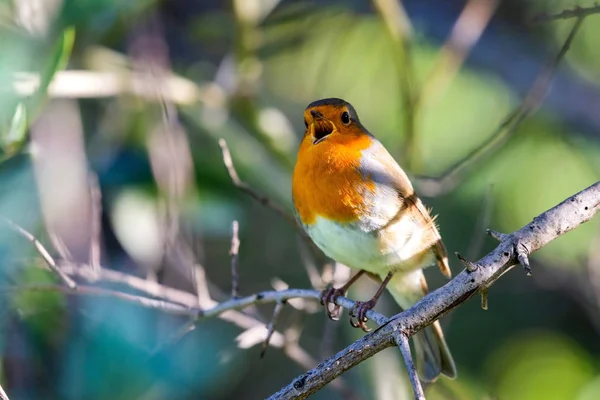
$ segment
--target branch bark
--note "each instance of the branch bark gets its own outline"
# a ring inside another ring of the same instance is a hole
[[[515,232],[506,235],[494,233],[492,235],[501,241],[497,248],[478,261],[470,264],[475,267],[472,272],[465,270],[444,286],[430,293],[410,308],[394,317],[388,322],[373,332],[368,334],[311,370],[301,375],[268,399],[274,400],[287,399],[302,399],[315,392],[351,368],[382,350],[395,344],[394,338],[398,331],[409,337],[438,319],[482,289],[486,290],[503,274],[520,262],[528,264],[528,255],[542,247],[558,237],[588,221],[600,210],[600,181],[567,199],[553,208],[534,218],[532,222]]]
[[[600,209],[600,181],[585,189],[572,196],[553,208],[534,218],[532,222],[515,232],[506,234],[488,230],[488,234],[501,242],[496,249],[478,261],[472,262],[462,259],[467,268],[447,284],[426,296],[412,307],[390,319],[371,310],[367,314],[368,318],[380,325],[378,329],[362,338],[311,370],[297,378],[269,399],[305,398],[333,380],[349,369],[386,348],[398,344],[398,338],[409,337],[430,324],[478,292],[485,294],[487,290],[500,276],[520,262],[528,273],[530,266],[528,256],[556,238],[590,220]],[[241,313],[234,318],[232,313],[255,304],[280,303],[292,299],[319,300],[320,292],[316,290],[291,289],[282,291],[265,291],[247,297],[233,299],[220,303],[213,302],[207,307],[198,307],[198,300],[196,296],[133,276],[101,268],[97,272],[87,266],[52,261],[53,268],[60,277],[66,276],[74,285],[32,285],[0,288],[0,292],[31,290],[56,290],[72,294],[103,296],[110,296],[167,312],[192,316],[196,322],[202,318],[219,317],[247,328],[256,327],[257,321]],[[145,294],[141,296],[91,286],[75,285],[71,278],[82,279],[92,283],[107,282],[120,283]],[[50,255],[32,235],[20,228],[16,230],[30,239],[44,258]],[[346,309],[352,308],[356,302],[344,297],[338,297],[335,302]],[[420,396],[419,388],[415,385],[416,395]],[[253,321],[241,321],[238,317]]]

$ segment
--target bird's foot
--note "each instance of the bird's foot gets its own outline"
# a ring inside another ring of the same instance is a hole
[[[368,318],[366,317],[366,313],[374,308],[377,302],[376,298],[365,302],[356,302],[354,307],[349,311],[350,319],[350,323],[353,327],[357,328],[361,328],[364,332],[368,332],[371,330],[366,325]]]
[[[345,295],[345,290],[340,288],[336,288],[329,286],[321,293],[321,304],[326,307],[327,314],[330,319],[334,321],[339,320],[340,312],[342,307],[334,303],[337,297]],[[330,309],[330,304],[334,306]]]

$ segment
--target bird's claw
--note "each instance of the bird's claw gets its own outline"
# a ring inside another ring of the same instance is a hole
[[[334,321],[338,321],[340,317],[340,312],[342,307],[334,303],[338,296],[343,296],[346,294],[343,290],[329,286],[322,292],[321,299],[321,304],[325,306],[327,314],[330,319]],[[333,304],[333,308],[330,308],[330,304]]]
[[[371,329],[367,327],[366,323],[369,319],[365,316],[367,312],[375,307],[376,302],[374,299],[364,302],[356,302],[354,307],[349,311],[350,319],[350,324],[355,328],[361,328],[365,332],[369,332]]]

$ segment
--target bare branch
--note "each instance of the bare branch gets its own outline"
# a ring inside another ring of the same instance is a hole
[[[571,10],[564,10],[558,13],[554,14],[543,13],[533,17],[531,20],[532,23],[541,23],[564,19],[579,18],[583,18],[591,15],[600,13],[600,5],[596,4],[593,6],[587,7],[583,7],[577,6]]]
[[[424,392],[417,374],[417,372],[414,364],[412,358],[408,337],[399,330],[395,330],[393,335],[395,343],[399,347],[406,366],[409,377],[415,396],[415,400],[425,400]]]
[[[384,349],[394,345],[394,333],[399,331],[406,335],[411,336],[444,315],[479,291],[486,290],[503,274],[519,262],[518,257],[520,247],[527,250],[527,254],[536,251],[558,237],[588,221],[600,210],[600,182],[597,182],[535,218],[532,222],[515,232],[503,236],[500,244],[491,252],[475,263],[481,267],[472,272],[464,270],[447,284],[425,296],[413,306],[394,317],[386,324],[368,334],[311,370],[294,379],[291,383],[273,395],[268,399],[302,399],[315,392],[349,369]]]
[[[317,255],[320,251],[314,243],[308,236],[302,227],[298,222],[294,216],[289,213],[282,207],[266,196],[261,194],[245,183],[240,179],[234,166],[229,148],[225,140],[223,139],[219,139],[219,144],[222,150],[223,161],[230,177],[235,186],[259,202],[264,206],[272,209],[280,215],[296,228],[301,237],[305,242],[310,251]]]
[[[198,307],[198,298],[194,295],[185,291],[180,290],[165,286],[158,283],[110,269],[102,268],[97,272],[91,271],[90,267],[82,264],[82,266],[70,263],[60,264],[60,270],[67,275],[78,279],[82,279],[90,283],[96,283],[103,282],[123,285],[127,287],[146,294],[146,295],[180,304],[190,308]]]
[[[320,300],[321,296],[321,292],[316,290],[298,289],[290,289],[282,291],[265,291],[249,296],[237,299],[232,299],[219,304],[211,309],[204,310],[201,317],[214,317],[228,310],[239,310],[257,304],[262,304],[285,301],[292,299],[299,298]],[[366,316],[380,325],[387,322],[388,318],[376,312],[369,311]],[[341,296],[336,298],[335,303],[345,308],[349,309],[356,305],[354,301]]]
[[[7,293],[24,291],[45,292],[49,291],[53,292],[57,291],[73,295],[85,295],[105,297],[110,297],[129,302],[148,308],[156,309],[176,315],[186,315],[195,316],[203,312],[201,309],[189,308],[180,304],[170,302],[131,294],[120,291],[85,285],[78,285],[72,288],[64,286],[52,284],[33,284],[29,285],[17,286],[0,287],[0,293]]]
[[[167,312],[174,310],[176,314],[184,314],[199,318],[210,318],[220,316],[233,310],[241,310],[253,305],[283,302],[295,299],[308,299],[320,301],[321,292],[317,290],[303,289],[291,289],[276,291],[264,291],[248,296],[230,300],[220,303],[211,301],[214,306],[203,308],[198,307],[198,298],[190,293],[164,286],[154,282],[119,272],[105,269],[101,269],[98,274],[91,272],[89,268],[67,265],[59,267],[63,274],[75,276],[94,282],[100,281],[123,284],[131,288],[145,293],[158,299],[156,303],[152,302],[143,303],[138,299],[132,297],[141,297],[145,299],[154,300],[148,297],[131,295],[118,291],[102,291],[101,295],[110,295],[110,293],[122,293],[127,296],[116,296],[123,300],[136,302],[146,307],[160,309]],[[63,290],[63,286],[53,285],[34,285],[21,287],[25,290]],[[367,313],[368,318],[381,325],[387,322],[388,318],[370,309]],[[335,303],[345,308],[352,308],[356,302],[340,295]],[[77,294],[97,294],[89,291],[72,290],[68,293]],[[244,323],[238,326],[249,328],[256,325]],[[160,303],[169,303],[164,308]],[[15,287],[8,290],[17,290],[19,287]],[[253,317],[246,317],[256,321]],[[92,286],[87,287],[98,289]]]
[[[460,181],[462,174],[475,163],[494,150],[511,136],[525,119],[537,110],[545,98],[558,66],[571,46],[573,40],[580,28],[584,18],[580,16],[573,26],[565,42],[555,57],[549,61],[544,69],[540,74],[523,100],[503,121],[486,141],[452,166],[438,178],[426,177],[416,177],[414,181],[420,192],[424,195],[431,197],[442,195],[453,189]]]
[[[304,399],[346,371],[384,349],[394,345],[393,339],[389,329],[380,328],[364,336],[349,346],[323,362],[317,367],[297,377],[287,386],[267,399],[269,400],[288,399]]]
[[[73,256],[67,247],[64,241],[54,232],[47,227],[47,233],[51,243],[54,249],[57,253],[60,259],[71,261],[73,261]]]
[[[91,211],[91,229],[90,252],[90,256],[89,263],[93,270],[97,271],[100,269],[101,261],[101,226],[102,202],[101,193],[97,177],[94,173],[88,173],[88,180],[90,189]]]
[[[231,257],[231,263],[232,283],[231,296],[234,300],[239,297],[239,279],[238,258],[239,248],[240,244],[238,232],[239,227],[238,225],[238,221],[233,221],[232,226],[231,248],[229,253]]]
[[[529,255],[557,237],[575,228],[592,218],[600,210],[600,181],[537,217],[530,224],[511,234],[491,233],[502,242],[495,250],[473,264],[478,266],[472,272],[464,271],[446,285],[426,296],[413,306],[391,320],[371,310],[367,313],[368,317],[378,323],[380,327],[293,382],[272,398],[303,398],[317,390],[350,368],[387,347],[394,345],[394,332],[400,331],[408,337],[431,323],[479,291],[485,296],[488,287],[504,273]],[[72,294],[108,296],[164,311],[196,318],[221,317],[248,329],[260,325],[258,321],[243,314],[234,314],[242,320],[234,319],[232,313],[255,304],[278,303],[297,298],[320,300],[321,293],[316,290],[289,289],[282,291],[266,291],[242,298],[229,300],[208,308],[198,308],[198,298],[191,294],[173,289],[129,275],[103,269],[96,273],[90,269],[69,264],[59,267],[60,272],[92,281],[109,281],[123,284],[158,298],[157,299],[89,286],[80,286],[73,288],[56,285],[33,285],[22,287],[3,288],[2,291],[33,290],[57,290]],[[335,304],[351,309],[355,303],[345,297],[338,297]],[[39,243],[32,235],[14,228],[35,243]],[[284,340],[279,335],[276,342],[279,347],[283,347]],[[42,257],[50,255],[41,251]]]
[[[495,231],[490,229],[486,229],[486,233],[490,236],[498,241],[502,242],[507,236],[506,234]]]
[[[467,270],[467,271],[472,272],[478,269],[479,267],[478,265],[470,261],[463,257],[460,253],[456,252],[455,254],[457,258],[461,261]]]
[[[270,340],[275,330],[275,326],[280,315],[284,307],[285,302],[277,302],[274,309],[272,317],[267,327],[267,335],[263,343],[263,346],[260,355],[261,359],[263,357],[269,345]]]
[[[285,340],[283,348],[284,354],[299,365],[310,368],[318,364],[318,362],[299,345],[300,329],[296,323],[284,331],[284,340]],[[339,392],[342,399],[349,400],[357,400],[362,398],[348,386],[345,381],[339,378],[332,382],[331,383],[331,387]],[[329,324],[333,326],[338,324]]]
[[[14,230],[27,239],[32,242],[37,251],[44,260],[50,269],[55,272],[66,285],[71,289],[76,288],[76,283],[59,268],[53,258],[46,249],[39,241],[36,237],[26,230],[9,219],[1,215],[0,218]]]
[[[268,197],[259,193],[241,180],[234,166],[230,151],[225,140],[220,138],[219,143],[222,151],[223,161],[227,169],[229,175],[234,185],[252,197],[264,206],[272,209],[283,217],[289,222],[302,231],[294,217],[279,205],[275,203]]]

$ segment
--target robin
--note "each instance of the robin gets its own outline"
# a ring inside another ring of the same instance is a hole
[[[326,305],[329,318],[339,320],[340,307],[334,304],[335,298],[346,293],[349,287],[360,277],[365,274],[380,281],[381,285],[371,300],[357,303],[350,313],[350,321],[353,326],[368,330],[366,312],[374,308],[383,291],[387,288],[395,300],[403,309],[407,309],[429,291],[422,269],[436,263],[445,276],[451,276],[446,250],[433,218],[415,193],[409,178],[385,148],[361,123],[353,106],[342,99],[328,98],[310,103],[304,113],[305,133],[299,148],[298,156],[293,175],[293,200],[297,218],[309,236],[326,255],[358,272],[342,287],[325,289],[321,302]],[[443,335],[440,325],[437,321],[414,336],[417,369],[421,380],[434,382],[441,373],[453,379],[456,375],[456,367]]]

